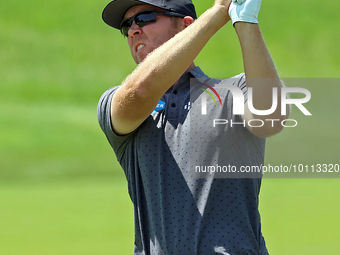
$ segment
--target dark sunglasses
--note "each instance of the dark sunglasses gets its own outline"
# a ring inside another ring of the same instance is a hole
[[[122,21],[120,25],[120,30],[122,34],[126,37],[128,36],[128,32],[134,21],[139,27],[142,27],[148,24],[156,22],[157,15],[161,15],[179,17],[186,17],[187,15],[180,14],[175,12],[170,12],[150,11],[143,11],[129,18]]]

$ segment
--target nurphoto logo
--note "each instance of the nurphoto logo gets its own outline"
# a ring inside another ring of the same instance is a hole
[[[302,105],[310,101],[311,97],[310,91],[304,88],[292,87],[284,87],[280,89],[281,91],[281,114],[282,116],[286,115],[287,105],[295,105],[304,115],[309,116],[313,115]],[[234,115],[243,115],[245,111],[245,98],[242,90],[238,87],[231,84],[220,84],[215,87],[225,88],[229,90],[232,95],[233,99],[233,105],[232,109]],[[278,98],[279,100],[278,88],[272,88],[272,104],[270,109],[262,110],[255,109],[253,102],[253,88],[248,88],[248,93],[247,104],[250,111],[252,114],[260,116],[265,116],[274,113],[278,106]],[[215,106],[218,106],[214,97],[213,94],[206,89],[200,88],[202,90],[207,93],[201,95],[201,115],[207,115],[207,99],[206,94],[207,94],[211,97],[215,104]],[[278,119],[265,119],[265,121],[258,119],[250,119],[247,124],[251,127],[262,127],[266,121],[271,122],[274,127],[274,122],[279,121]],[[227,125],[230,121],[230,125],[242,124],[246,126],[245,120],[241,123],[231,123],[233,122],[226,119],[213,119],[213,126],[215,127],[218,125]],[[296,127],[298,123],[295,119],[286,119],[281,121],[281,125],[285,127]],[[221,106],[223,107],[222,101],[220,96],[214,88],[206,84],[204,84],[207,88],[211,90],[219,100]],[[289,95],[293,93],[299,93],[305,96],[302,98],[290,98]],[[293,122],[289,126],[288,122]]]

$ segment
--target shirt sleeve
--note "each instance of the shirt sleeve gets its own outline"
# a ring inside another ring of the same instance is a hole
[[[112,97],[119,87],[118,86],[110,89],[104,92],[99,101],[97,109],[97,115],[100,127],[101,127],[115,153],[118,160],[121,164],[127,147],[132,140],[136,131],[126,135],[119,135],[115,133],[112,127],[111,122],[111,107]]]

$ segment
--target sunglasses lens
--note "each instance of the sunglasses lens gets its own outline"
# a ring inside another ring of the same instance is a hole
[[[151,23],[156,22],[156,18],[157,14],[155,13],[146,13],[148,14],[143,13],[138,15],[137,15],[135,19],[136,23],[139,27],[142,27],[146,25]]]
[[[132,24],[132,21],[130,20],[125,20],[121,25],[121,29],[120,29],[122,34],[127,37],[128,36],[128,32]]]
[[[156,22],[157,13],[153,12],[149,12],[147,13],[141,13],[134,16],[122,22],[121,27],[121,33],[126,37],[128,36],[128,32],[132,24],[134,20],[138,26],[141,27],[151,23]]]

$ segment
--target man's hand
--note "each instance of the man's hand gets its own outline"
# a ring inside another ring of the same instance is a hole
[[[229,17],[229,12],[228,12],[230,4],[231,4],[232,0],[215,0],[214,6],[217,6],[221,8],[226,12],[228,22],[230,19],[231,21],[230,15]]]
[[[232,3],[230,4],[229,11],[229,15],[231,19],[233,24],[240,21],[243,22],[254,23],[258,23],[258,15],[261,6],[262,0],[232,0]]]
[[[237,3],[240,5],[241,5],[247,0],[232,0],[232,2]]]

